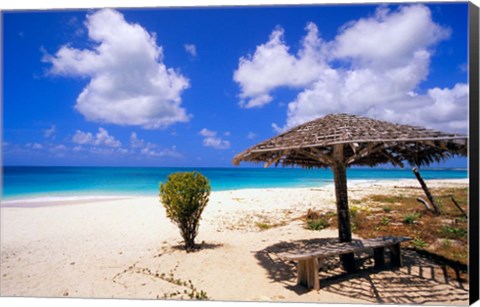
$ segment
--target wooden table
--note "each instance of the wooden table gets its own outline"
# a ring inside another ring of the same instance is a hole
[[[319,260],[329,257],[350,253],[366,251],[373,249],[375,265],[375,268],[383,268],[385,263],[384,256],[385,248],[388,248],[390,252],[390,263],[393,268],[402,266],[401,248],[400,243],[411,240],[409,237],[380,237],[375,238],[362,240],[355,240],[351,242],[337,243],[330,243],[314,249],[307,249],[300,251],[279,253],[278,255],[281,259],[297,261],[297,283],[316,290],[320,290],[320,284],[318,272],[319,270]]]

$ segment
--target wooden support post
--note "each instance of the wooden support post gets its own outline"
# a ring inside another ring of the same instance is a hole
[[[466,217],[467,217],[467,214],[466,213],[460,206],[452,196],[451,199],[454,204],[461,213]]]
[[[344,160],[344,144],[338,144],[334,146],[333,157],[334,162],[331,167],[334,175],[334,179],[336,200],[338,222],[339,240],[341,242],[351,242],[351,233],[350,216],[348,202],[348,193],[346,171],[346,163]],[[356,271],[354,257],[353,253],[340,255],[341,260],[344,268],[347,272],[351,273]]]
[[[374,257],[375,267],[377,269],[383,268],[385,264],[384,254],[385,248],[383,247],[373,248],[374,253]]]
[[[419,197],[418,196],[417,201],[423,204],[427,210],[428,211],[435,213],[434,212],[434,211],[430,206],[427,201],[426,202],[423,198]]]
[[[305,286],[309,289],[313,288],[318,291],[320,289],[320,285],[318,271],[319,271],[318,258],[316,257],[298,261],[297,268],[297,284]]]
[[[401,251],[400,243],[398,243],[389,247],[390,253],[391,264],[393,268],[397,268],[402,266],[402,262]]]
[[[414,167],[412,170],[420,184],[427,197],[434,209],[434,212],[437,216],[441,214],[439,206],[435,203],[434,199],[427,186],[423,179],[418,171],[418,169]]]

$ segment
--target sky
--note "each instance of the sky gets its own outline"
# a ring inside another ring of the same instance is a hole
[[[348,113],[406,124],[418,125],[447,132],[468,134],[468,7],[466,3],[438,3],[432,4],[376,5],[329,5],[278,7],[109,9],[3,12],[3,95],[2,152],[4,165],[121,166],[230,166],[234,155],[259,142],[304,122],[332,113]],[[455,158],[437,166],[466,167],[466,158]]]

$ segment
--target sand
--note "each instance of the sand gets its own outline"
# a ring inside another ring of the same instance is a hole
[[[125,298],[155,299],[188,297],[189,293],[203,293],[212,300],[300,302],[399,303],[467,304],[469,289],[450,281],[444,281],[421,269],[427,267],[434,271],[435,265],[414,255],[406,255],[410,264],[395,272],[389,270],[342,279],[322,281],[322,291],[309,291],[296,284],[296,271],[294,263],[283,262],[275,253],[283,244],[309,239],[337,237],[336,229],[317,231],[306,230],[299,218],[309,210],[335,210],[335,203],[333,185],[319,188],[269,189],[251,189],[213,192],[208,205],[204,212],[196,242],[203,243],[201,250],[187,254],[183,249],[178,228],[166,218],[164,209],[157,198],[142,197],[103,200],[98,202],[68,202],[49,204],[29,203],[27,207],[2,205],[1,210],[1,296]],[[349,198],[358,199],[370,193],[383,193],[387,195],[397,193],[398,187],[419,187],[415,180],[349,183]],[[429,180],[428,186],[468,186],[468,180]],[[262,223],[277,226],[264,230],[258,228]]]

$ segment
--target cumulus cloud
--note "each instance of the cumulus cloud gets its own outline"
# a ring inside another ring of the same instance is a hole
[[[205,128],[203,128],[199,133],[201,134],[200,135],[204,137],[203,140],[203,145],[206,147],[211,147],[217,149],[226,149],[230,148],[230,142],[221,138],[217,136],[217,132],[216,131],[212,131]]]
[[[139,148],[144,146],[144,140],[138,138],[137,134],[134,132],[132,132],[130,138],[130,146],[133,148]]]
[[[57,144],[59,145],[52,145],[49,149],[50,153],[54,155],[56,157],[64,157],[68,149],[65,145],[61,144]]]
[[[176,158],[181,157],[181,154],[177,151],[175,145],[170,148],[158,149],[158,146],[149,142],[141,149],[140,153],[147,156],[152,157],[163,157],[167,156]]]
[[[247,139],[255,139],[257,136],[257,134],[253,132],[249,132],[247,135]]]
[[[77,130],[72,138],[72,142],[77,144],[84,145],[106,146],[107,147],[121,147],[121,142],[110,135],[106,129],[100,127],[95,135],[89,132],[85,132],[80,130]]]
[[[234,73],[234,80],[240,85],[241,89],[240,98],[241,98],[240,105],[246,108],[260,107],[272,101],[273,97],[268,93],[274,89],[281,86],[297,88],[306,86],[312,83],[326,66],[324,62],[323,55],[324,44],[318,36],[318,30],[315,24],[309,23],[306,28],[308,34],[304,37],[301,48],[297,55],[293,55],[289,53],[289,48],[284,41],[284,30],[279,27],[272,32],[268,42],[257,47],[255,53],[251,56],[241,57],[239,61],[239,67]]]
[[[185,44],[184,47],[187,53],[189,53],[192,57],[196,57],[197,53],[196,45],[192,44]]]
[[[393,11],[384,6],[379,7],[372,17],[352,21],[340,28],[337,36],[331,41],[325,41],[320,38],[318,28],[312,22],[306,26],[307,33],[297,54],[292,54],[282,39],[283,29],[274,29],[267,43],[258,46],[253,56],[240,58],[238,67],[233,76],[240,86],[240,103],[245,107],[261,106],[273,100],[272,93],[276,88],[285,87],[298,89],[299,93],[288,105],[286,122],[283,126],[273,123],[272,127],[279,132],[329,113],[343,112],[374,117],[406,124],[419,124],[439,129],[465,132],[467,124],[468,86],[461,83],[453,84],[451,88],[433,88],[423,91],[419,90],[421,83],[427,79],[430,69],[430,62],[436,45],[450,36],[451,30],[435,23],[428,8],[422,5],[410,5],[401,7]]]
[[[137,150],[136,152],[149,157],[172,157],[177,158],[182,157],[182,154],[177,151],[175,145],[170,148],[161,148],[156,144],[149,142],[145,142],[145,140],[139,138],[136,132],[132,132],[130,136],[130,147]]]
[[[54,138],[56,131],[56,125],[52,125],[50,128],[43,130],[44,136],[46,138]]]
[[[24,146],[27,148],[35,149],[36,150],[43,149],[43,145],[38,143],[28,143]]]
[[[88,15],[85,24],[88,30],[88,37],[97,44],[91,49],[77,49],[68,44],[64,45],[53,55],[45,55],[43,61],[51,63],[50,73],[55,75],[68,76],[77,76],[89,79],[89,82],[77,98],[75,108],[89,121],[138,126],[148,129],[155,128],[163,128],[178,122],[188,122],[190,117],[181,105],[181,94],[189,85],[189,80],[179,72],[166,66],[163,62],[163,48],[157,45],[155,35],[148,32],[138,24],[128,23],[122,14],[112,9],[103,9]]]

